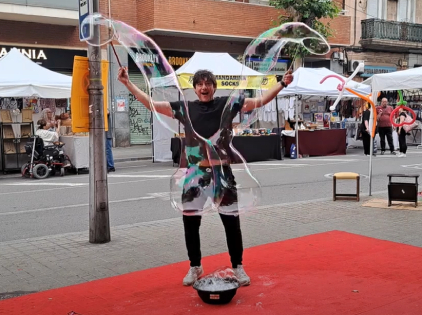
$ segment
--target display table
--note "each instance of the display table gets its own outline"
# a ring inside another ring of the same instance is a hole
[[[233,145],[236,149],[243,157],[247,162],[252,162],[269,160],[274,159],[281,160],[281,140],[279,135],[269,135],[267,136],[235,136],[232,141]],[[173,163],[179,164],[181,152],[181,143],[180,138],[171,138],[171,145],[172,157]],[[182,138],[183,146],[184,144],[184,138]],[[240,162],[239,160],[234,162]]]
[[[327,129],[325,130],[317,130],[311,131],[299,130],[298,134],[299,142],[299,150],[298,154],[302,155],[317,156],[342,155],[346,155],[346,129]],[[292,144],[296,144],[296,137],[284,137],[285,156],[290,156],[290,148]]]
[[[422,143],[422,136],[421,129],[417,128],[413,129],[409,132],[409,135],[406,135],[406,143],[409,145],[421,145]]]
[[[63,148],[65,154],[69,156],[73,166],[77,169],[89,168],[89,136],[60,136],[60,141],[65,144]]]

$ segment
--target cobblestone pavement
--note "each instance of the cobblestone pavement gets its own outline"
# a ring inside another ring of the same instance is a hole
[[[112,242],[105,244],[89,244],[88,233],[72,233],[0,243],[0,270],[1,280],[0,299],[8,298],[34,292],[71,285],[182,261],[187,259],[181,218],[120,226],[111,230]],[[370,197],[364,197],[361,202],[351,201],[334,201],[327,199],[322,199],[311,202],[299,202],[262,207],[254,213],[243,215],[241,221],[245,248],[332,230],[338,230],[422,247],[422,237],[420,231],[422,220],[422,211],[405,211],[371,208],[360,206]],[[218,216],[213,214],[204,217],[201,229],[201,236],[203,257],[227,251],[223,227]],[[222,265],[229,264],[228,258]],[[246,271],[248,262],[244,261]]]

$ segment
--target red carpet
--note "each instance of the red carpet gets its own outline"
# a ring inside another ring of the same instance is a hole
[[[353,314],[406,315],[411,314],[418,315],[422,314],[422,248],[336,231],[313,235],[251,248],[245,251],[245,268],[252,280],[252,286],[240,288],[230,304],[218,306],[204,304],[193,288],[181,286],[182,277],[186,274],[188,264],[184,262],[58,289],[43,292],[12,299],[0,301],[0,314],[15,315],[66,315],[72,311],[80,315],[133,314],[234,314],[238,315],[251,314],[269,314],[344,315]],[[222,254],[204,258],[203,263],[206,273],[229,263],[228,254]]]

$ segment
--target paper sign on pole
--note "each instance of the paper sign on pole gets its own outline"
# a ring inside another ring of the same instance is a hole
[[[74,60],[72,81],[71,100],[72,126],[72,132],[76,133],[81,132],[89,132],[90,123],[89,116],[89,96],[88,87],[90,83],[89,78],[89,60],[87,57],[75,56]],[[107,110],[108,106],[108,61],[103,60],[101,61],[102,69],[102,84],[104,88],[103,90],[104,112],[104,122],[105,130],[108,130]]]

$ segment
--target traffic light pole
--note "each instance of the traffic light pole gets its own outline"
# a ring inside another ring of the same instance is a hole
[[[90,126],[89,139],[90,143],[89,188],[89,243],[105,243],[110,242],[110,233],[109,210],[108,191],[105,148],[105,127],[104,129],[103,90],[101,68],[101,48],[98,46],[89,45],[88,49],[89,61],[89,72],[90,84],[88,88],[89,94],[90,114]],[[100,31],[99,26],[94,25],[93,36],[94,40],[100,41]],[[93,0],[93,12],[100,12],[99,7],[99,0]]]

